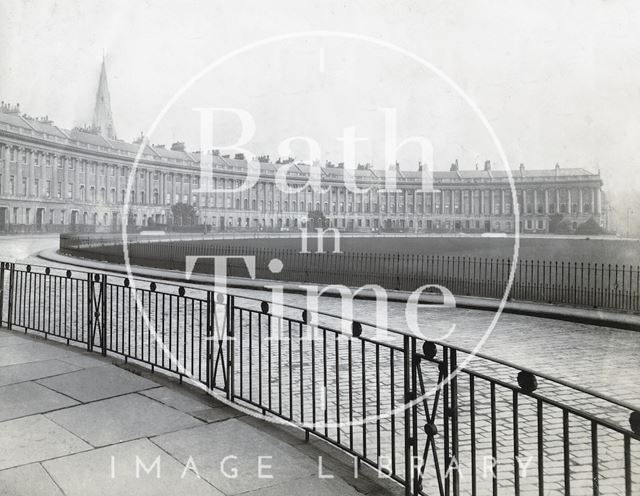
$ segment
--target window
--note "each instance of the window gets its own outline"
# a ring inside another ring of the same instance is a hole
[[[72,183],[68,183],[67,196],[68,199],[72,200],[73,198],[73,185]]]
[[[27,178],[25,177],[23,177],[22,182],[22,187],[21,194],[24,196],[28,195],[27,194]]]

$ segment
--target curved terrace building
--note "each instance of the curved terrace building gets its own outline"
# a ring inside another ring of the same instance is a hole
[[[460,170],[456,161],[448,171],[434,171],[433,192],[421,191],[421,172],[397,170],[397,190],[384,190],[384,171],[361,167],[353,171],[329,164],[321,169],[323,192],[304,186],[308,182],[310,165],[287,162],[287,180],[291,187],[302,186],[298,192],[286,194],[275,185],[276,170],[284,165],[270,163],[266,157],[261,158],[261,173],[259,183],[245,192],[200,193],[200,153],[187,153],[183,143],[175,143],[170,147],[145,145],[130,195],[131,215],[129,222],[139,226],[165,224],[171,221],[171,205],[188,202],[196,208],[198,222],[213,230],[278,230],[302,226],[309,212],[321,212],[333,227],[352,231],[397,230],[416,232],[509,232],[514,230],[514,206],[506,172],[493,170],[488,160],[481,170]],[[0,231],[79,231],[110,230],[120,226],[128,179],[141,142],[128,143],[117,139],[111,113],[104,62],[97,94],[92,128],[64,130],[47,119],[35,119],[23,115],[19,106],[0,105]],[[550,217],[560,213],[572,229],[592,217],[603,227],[605,223],[601,176],[580,168],[560,168],[531,170],[522,165],[513,173],[521,216],[521,231],[527,233],[547,233]],[[233,158],[213,153],[212,182],[216,190],[227,190],[238,186],[246,180],[247,163],[240,155]],[[345,174],[353,174],[359,188],[371,187],[366,193],[353,193],[345,187]]]

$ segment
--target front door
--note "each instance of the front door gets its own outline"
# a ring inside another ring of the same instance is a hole
[[[36,211],[36,227],[38,231],[42,230],[43,221],[44,213],[44,208],[37,208]]]

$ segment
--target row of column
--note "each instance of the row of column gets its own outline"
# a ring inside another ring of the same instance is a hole
[[[384,212],[379,208],[381,214],[411,214],[409,206],[413,204],[413,214],[418,213],[420,203],[424,214],[430,212],[426,207],[430,197],[431,213],[436,213],[436,204],[440,204],[439,214],[456,214],[455,203],[459,197],[459,214],[484,215],[510,215],[514,212],[511,203],[511,191],[507,189],[444,189],[433,194],[409,189],[398,192],[371,192],[349,195],[344,187],[337,192],[333,186],[321,194],[314,191],[295,194],[296,202],[304,204],[298,211],[305,211],[310,200],[315,211],[317,202],[325,212],[325,202],[328,202],[328,215],[357,213],[356,205],[360,204],[362,214],[367,203],[372,214],[376,204],[380,207],[384,205]],[[81,158],[52,155],[50,179],[44,175],[40,176],[39,197],[45,197],[46,181],[51,180],[51,198],[66,201],[70,191],[73,200],[77,200],[80,184],[85,183],[85,192],[90,189],[89,181],[93,182],[97,195],[102,186],[99,180],[99,164],[91,178],[90,162],[84,162],[85,168],[82,179],[79,169]],[[153,192],[158,189],[158,205],[167,205],[167,194],[170,194],[170,205],[176,202],[177,193],[181,202],[187,194],[187,202],[191,204],[193,193],[193,175],[176,172],[158,171],[157,189],[154,169],[137,169],[135,183],[136,203],[140,203],[140,192],[145,191],[144,205],[154,204]],[[225,194],[221,207],[225,210],[236,210],[236,198],[240,198],[240,209],[244,210],[244,202],[247,198],[248,210],[258,211],[260,197],[265,202],[263,209],[270,200],[274,209],[277,202],[291,201],[292,195],[285,194],[275,187],[269,196],[267,186],[256,190]],[[18,149],[15,163],[14,187],[16,196],[22,196],[22,179],[27,178],[26,191],[28,197],[32,197],[35,178],[34,153],[28,152],[26,165],[22,161],[22,149]],[[555,212],[559,211],[560,201],[560,188],[544,189],[544,199],[539,198],[538,190],[520,190],[525,211],[529,200],[528,195],[532,194],[533,213],[537,213],[540,201],[544,202],[544,214],[550,214],[550,194],[555,195]],[[112,184],[109,179],[112,166],[108,166],[104,176],[105,202],[112,204],[111,189],[115,188],[116,204],[121,201],[121,191],[126,189],[127,175],[121,174],[121,166],[116,166],[115,179]],[[584,188],[578,187],[577,211],[573,211],[572,189],[567,187],[567,213],[584,214]],[[1,151],[5,166],[4,189],[6,195],[10,188],[10,167],[9,146],[3,146]],[[601,192],[598,188],[589,188],[592,211],[598,215],[601,211]],[[41,159],[39,166],[46,170],[46,163]],[[215,201],[209,208],[221,208]],[[71,160],[75,162],[73,170],[68,167]],[[445,211],[445,198],[448,199],[449,208]],[[231,209],[224,199],[231,198]],[[256,209],[252,208],[252,199],[256,199]],[[139,178],[141,170],[145,172],[144,179]],[[494,208],[498,196],[499,210]],[[340,208],[341,201],[345,204],[343,213]],[[348,207],[350,197],[352,205],[352,212]],[[177,176],[181,176],[181,182],[177,182]],[[220,177],[218,184],[226,180]],[[57,160],[62,161],[59,168]],[[391,205],[395,206],[392,213]]]

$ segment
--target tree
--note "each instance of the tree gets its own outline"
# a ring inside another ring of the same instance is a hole
[[[325,216],[322,211],[318,210],[314,210],[307,213],[307,225],[313,227],[325,227],[327,220]]]
[[[589,235],[595,235],[604,234],[604,230],[602,228],[594,218],[592,215],[588,220],[579,225],[576,230],[576,234]]]
[[[197,213],[195,209],[192,205],[184,203],[178,203],[171,206],[171,210],[173,218],[174,225],[195,225],[196,221],[196,217]]]
[[[560,213],[557,213],[550,216],[549,225],[549,233],[558,234],[568,234],[573,232],[572,230],[571,223],[564,215]]]

